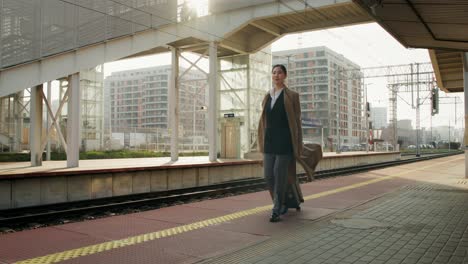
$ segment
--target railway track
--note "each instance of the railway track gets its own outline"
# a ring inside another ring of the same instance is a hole
[[[0,232],[11,232],[15,230],[29,229],[44,226],[61,224],[74,221],[79,221],[134,212],[156,209],[172,205],[222,197],[264,190],[266,186],[263,178],[252,178],[205,186],[142,194],[105,198],[76,202],[0,210]],[[392,166],[460,154],[464,152],[454,152],[418,157],[396,161],[368,164],[359,166],[320,171],[316,172],[315,179],[346,175]],[[299,175],[299,180],[303,182],[306,181],[305,175]]]

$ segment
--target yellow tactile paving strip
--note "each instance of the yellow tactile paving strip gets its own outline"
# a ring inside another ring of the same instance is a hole
[[[271,205],[267,205],[234,213],[189,224],[167,229],[117,240],[102,243],[74,249],[16,262],[16,264],[34,264],[39,263],[43,264],[54,263],[94,254],[110,250],[138,244],[166,237],[174,236],[183,233],[215,225],[262,212],[267,211],[271,209]],[[442,164],[457,161],[465,158],[464,157],[456,159],[452,159],[440,162],[435,162],[430,165],[409,170],[391,175],[378,178],[319,193],[304,197],[305,200],[310,200],[353,189],[405,175],[416,171],[438,166]]]

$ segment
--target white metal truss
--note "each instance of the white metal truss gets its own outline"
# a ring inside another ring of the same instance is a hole
[[[187,93],[190,97],[188,100],[192,101],[190,110],[188,110],[188,104],[185,109],[180,108],[181,119],[187,118],[187,115],[191,115],[192,122],[191,129],[191,138],[192,136],[191,148],[194,152],[199,150],[200,145],[196,144],[197,134],[200,138],[207,135],[205,129],[197,131],[197,120],[201,114],[206,121],[206,108],[207,102],[203,99],[200,98],[200,94],[205,94],[206,87],[210,84],[208,84],[209,73],[200,66],[199,63],[208,56],[209,50],[204,44],[205,50],[193,55],[198,57],[193,61],[184,55],[186,53],[180,53],[180,58],[181,58],[190,65],[179,77],[178,79],[184,94],[187,100]],[[200,72],[203,77],[200,76],[186,77],[190,71],[196,69],[194,70]],[[187,139],[182,145],[182,149],[186,149],[190,147],[186,146],[187,141]],[[182,51],[190,51],[191,47],[186,49]],[[203,46],[197,46],[198,50]],[[203,143],[201,143],[203,149],[205,149]],[[183,96],[180,100],[184,100]]]
[[[30,95],[31,94],[31,90],[32,89],[28,88],[24,90],[26,91],[22,91],[17,94],[20,95],[17,99],[16,103],[18,106],[19,107],[18,112],[24,113],[22,112],[25,112],[28,116],[29,114],[29,109],[28,107],[30,103],[30,100],[26,100]],[[25,92],[29,95],[24,95],[24,93]]]
[[[224,91],[220,91],[223,92],[228,92],[234,95],[238,101],[237,101],[241,106],[242,104],[243,108],[247,108],[246,105],[246,104],[243,99],[239,96],[238,92],[243,90],[244,91],[248,88],[242,89],[234,89],[232,86],[221,73],[219,76],[221,80],[229,89],[230,90]]]
[[[391,82],[400,83],[409,83],[408,79],[412,74],[414,75],[417,73],[412,73],[412,70],[416,70],[416,64],[419,68],[418,76],[428,75],[433,76],[434,72],[432,68],[432,64],[428,62],[425,63],[406,64],[398,65],[392,65],[373,67],[355,68],[341,69],[339,70],[329,69],[322,71],[309,75],[309,77],[329,75],[330,76],[337,76],[335,80],[359,80],[363,78],[378,78],[382,77],[389,78],[393,78]],[[308,82],[297,82],[296,80],[296,85],[307,84],[311,84]]]
[[[22,104],[24,96],[24,92],[20,92],[15,94],[14,99],[14,131],[15,131],[13,139],[13,151],[15,152],[19,152],[23,149],[21,149],[22,145],[22,137],[23,117],[22,112],[23,114],[23,104]]]
[[[199,89],[203,89],[209,84],[209,89],[208,118],[207,122],[209,127],[208,131],[209,155],[210,161],[215,161],[217,157],[217,109],[218,107],[216,103],[217,99],[217,78],[214,77],[215,82],[213,82],[213,75],[217,75],[217,56],[215,52],[213,55],[212,46],[217,44],[212,43],[207,48],[205,44],[206,50],[200,53],[194,62],[188,58],[182,53],[184,49],[172,47],[172,66],[170,87],[169,94],[169,114],[171,125],[171,161],[177,161],[179,156],[179,135],[180,115],[181,113],[179,103],[181,84],[187,85],[188,83],[193,82],[206,81],[206,84]],[[197,70],[206,76],[206,78],[185,78],[190,70],[195,69]],[[198,65],[208,54],[210,71],[208,72]],[[179,60],[180,58],[191,65],[180,74],[179,73]],[[195,124],[192,127],[192,136],[195,137]],[[194,115],[197,110],[194,101],[193,106]],[[212,103],[212,99],[214,99],[214,104]],[[195,96],[191,99],[195,100]],[[214,127],[214,131],[210,130]],[[191,146],[194,146],[193,141]],[[213,65],[216,67],[213,69]],[[195,123],[195,117],[193,121]]]
[[[397,92],[398,86],[388,85],[389,93],[389,112],[390,114],[389,121],[391,128],[392,135],[391,137],[393,145],[396,145],[398,141],[397,126]]]
[[[51,122],[46,129],[47,133],[44,139],[41,143],[41,147],[40,150],[43,151],[52,134],[52,127],[54,127],[58,135],[60,141],[66,153],[68,153],[67,144],[61,131],[61,129],[58,121],[61,116],[63,106],[68,102],[69,89],[67,89],[63,97],[59,98],[59,106],[55,113],[53,112],[52,107],[50,103],[50,99],[45,96],[42,90],[41,91],[45,105],[47,109],[48,119],[49,117]]]
[[[80,118],[81,114],[80,107],[80,97],[79,72],[68,78],[65,92],[62,94],[63,85],[64,81],[61,79],[59,104],[58,108],[54,113],[50,100],[50,92],[46,97],[42,85],[32,88],[31,99],[31,127],[30,138],[31,158],[32,166],[42,166],[42,154],[50,139],[54,127],[60,142],[67,156],[67,167],[77,167],[79,164],[79,148],[81,131],[80,128]],[[62,116],[62,110],[66,103],[68,107],[67,122],[67,140],[63,137],[59,122]],[[42,136],[42,102],[46,107],[48,120],[46,130],[46,134],[44,138]],[[47,89],[50,90],[50,83]],[[72,91],[72,96],[69,95]]]
[[[416,136],[417,142],[419,141],[420,125],[420,106],[424,101],[420,101],[420,91],[430,92],[432,87],[436,85],[436,81],[432,70],[432,66],[428,63],[416,63],[414,64],[381,67],[389,69],[391,74],[387,74],[388,82],[387,86],[389,93],[389,119],[391,130],[391,139],[394,146],[398,144],[397,110],[398,94],[402,92],[411,93],[411,104],[414,110],[416,108]],[[417,148],[417,156],[419,153],[419,148]]]
[[[28,88],[27,90],[16,93],[6,97],[0,98],[0,144],[8,146],[8,151],[13,152],[19,152],[22,150],[23,132],[22,130],[24,117],[23,115],[29,115],[29,109],[25,108],[29,105],[30,101],[29,97],[30,91]],[[0,151],[4,151],[3,146],[0,146]]]

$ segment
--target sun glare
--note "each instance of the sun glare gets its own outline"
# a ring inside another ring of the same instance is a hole
[[[187,2],[187,6],[191,9],[195,11],[197,17],[208,15],[208,0],[184,0]]]

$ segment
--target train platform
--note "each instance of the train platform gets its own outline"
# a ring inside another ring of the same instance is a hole
[[[171,157],[132,158],[112,159],[100,159],[80,160],[79,167],[67,168],[67,161],[43,161],[41,166],[32,167],[30,162],[8,162],[0,163],[0,177],[4,178],[8,177],[12,178],[27,175],[33,176],[34,175],[58,175],[74,173],[93,172],[97,172],[104,171],[108,172],[125,171],[131,169],[137,169],[157,167],[161,168],[174,167],[180,167],[198,165],[220,164],[245,161],[246,160],[234,159],[219,159],[215,162],[210,162],[208,156],[191,156],[187,157],[179,157],[179,161],[171,161]]]
[[[268,223],[271,201],[266,191],[178,205],[161,209],[17,232],[0,235],[0,263],[212,263],[467,263],[468,237],[468,180],[464,179],[465,167],[464,154],[338,177],[323,179],[301,185],[305,199],[301,212],[291,210],[277,223]]]
[[[250,153],[251,159],[219,159],[211,162],[207,156],[193,157],[181,157],[176,161],[171,161],[171,157],[127,159],[116,159],[82,160],[79,167],[67,168],[66,161],[45,161],[42,166],[32,167],[29,162],[0,163],[0,210],[33,206],[71,202],[126,195],[130,195],[204,186],[238,180],[264,177],[261,165],[261,156],[257,153]],[[348,152],[340,154],[326,153],[317,166],[317,171],[334,169],[374,163],[395,161],[401,159],[400,152]],[[302,167],[298,166],[298,173],[304,173]]]
[[[28,177],[33,176],[52,176],[79,173],[114,172],[121,172],[131,170],[136,170],[158,168],[158,169],[167,168],[181,168],[195,166],[210,166],[229,165],[239,163],[258,163],[259,155],[249,159],[218,159],[215,161],[209,161],[209,156],[180,156],[177,161],[171,161],[171,157],[132,158],[112,159],[100,159],[80,160],[79,167],[67,168],[67,161],[43,161],[41,166],[31,166],[31,162],[0,162],[0,179]],[[339,154],[332,152],[324,152],[324,160],[333,158],[354,157],[362,157],[369,159],[368,157],[393,155],[390,159],[394,159],[395,155],[399,155],[399,152],[371,152],[367,153],[362,151],[356,151],[352,152],[343,152]]]

